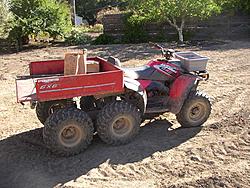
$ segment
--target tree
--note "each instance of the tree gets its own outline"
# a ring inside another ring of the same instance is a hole
[[[147,20],[154,21],[166,21],[177,30],[180,42],[183,43],[184,39],[183,38],[183,30],[185,26],[186,19],[197,17],[195,18],[203,19],[207,18],[213,14],[220,12],[221,8],[214,0],[129,0],[129,6],[133,13],[132,19],[139,21],[143,21]]]
[[[90,25],[94,25],[95,24],[97,20],[97,16],[98,12],[105,8],[110,7],[116,6],[120,6],[124,5],[125,0],[76,0],[76,10],[77,14],[87,20],[87,21]]]
[[[56,0],[12,0],[10,9],[14,16],[14,23],[11,31],[10,32],[10,37],[17,41],[19,49],[21,48],[23,43],[23,39],[27,39],[28,35],[33,34],[37,34],[40,32],[45,32],[49,33],[53,37],[58,35],[62,35],[62,36],[66,33],[71,30],[70,9],[69,5],[63,1],[59,2]]]
[[[6,32],[7,34],[10,27],[13,16],[10,11],[9,9],[10,5],[9,7],[9,1],[5,0],[0,0],[0,13],[1,11],[0,18],[0,38],[2,35],[2,37],[6,35]]]
[[[217,3],[222,7],[224,11],[229,12],[227,11],[232,12],[243,12],[249,14],[250,12],[250,0],[216,0]]]

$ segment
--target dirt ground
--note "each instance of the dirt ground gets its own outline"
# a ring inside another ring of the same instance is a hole
[[[201,54],[210,57],[208,68],[210,75],[210,81],[200,84],[200,88],[213,98],[213,109],[210,118],[201,128],[180,128],[173,115],[167,114],[151,122],[147,121],[142,125],[140,133],[134,141],[127,145],[115,147],[106,145],[96,136],[93,142],[86,151],[76,156],[66,158],[53,156],[45,147],[42,140],[42,124],[37,120],[34,110],[30,109],[28,104],[24,106],[16,103],[15,90],[15,76],[28,73],[27,64],[31,61],[59,58],[63,58],[64,52],[77,50],[77,47],[54,47],[24,51],[20,53],[6,54],[0,55],[0,188],[19,188],[77,187],[171,187],[250,187],[250,73],[250,42],[228,41],[223,43],[202,45],[182,48],[178,50],[192,50],[197,51]],[[146,44],[135,45],[87,46],[91,54],[105,57],[109,55],[113,55],[120,58],[125,66],[135,66],[144,64],[150,59],[161,55]]]

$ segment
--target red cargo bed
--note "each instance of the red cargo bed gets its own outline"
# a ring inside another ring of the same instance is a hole
[[[48,101],[52,100],[65,99],[82,96],[95,95],[107,95],[117,93],[122,93],[124,89],[123,78],[123,71],[109,63],[105,60],[99,57],[92,57],[87,60],[99,62],[100,68],[100,72],[96,73],[92,73],[86,74],[65,76],[63,75],[64,67],[64,60],[54,60],[50,61],[30,62],[30,76],[21,76],[16,79],[16,83],[17,99],[18,102],[35,101]]]

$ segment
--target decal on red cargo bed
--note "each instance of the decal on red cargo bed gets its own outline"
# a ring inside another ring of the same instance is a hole
[[[40,93],[44,93],[57,92],[67,91],[74,90],[85,89],[96,88],[100,88],[110,86],[114,87],[113,86],[116,84],[114,83],[107,83],[103,84],[94,85],[84,86],[76,87],[66,88],[62,88],[60,89],[56,87],[59,87],[59,84],[51,84],[51,87],[48,83],[48,85],[43,85],[39,88],[42,90],[42,89],[44,90],[46,91],[40,91]],[[50,90],[46,90],[44,89],[52,89]],[[42,87],[44,88],[41,88]]]
[[[46,84],[41,86],[40,85],[40,90],[51,89],[57,88],[59,85],[60,84]]]
[[[59,78],[53,78],[53,79],[39,80],[39,82],[45,83],[56,82],[54,81],[59,81]]]

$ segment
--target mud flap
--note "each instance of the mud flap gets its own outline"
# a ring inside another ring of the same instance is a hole
[[[143,103],[142,107],[143,106],[142,112],[145,113],[146,109],[147,101],[147,96],[146,91],[139,82],[133,79],[127,78],[129,77],[124,77],[124,84],[125,88],[129,89],[136,92],[137,93],[142,97],[144,105]]]
[[[181,109],[191,90],[196,89],[198,81],[198,78],[194,76],[190,75],[181,75],[183,76],[179,76],[173,83],[170,88],[169,99],[169,111],[175,114],[179,113],[179,112]]]

